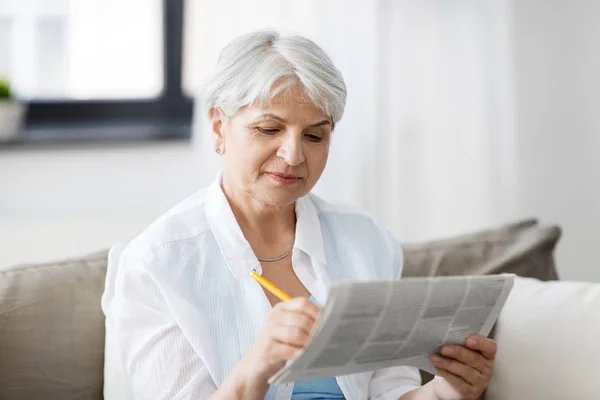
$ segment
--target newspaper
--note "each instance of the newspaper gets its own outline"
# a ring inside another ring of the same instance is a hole
[[[270,378],[269,383],[283,383],[316,379],[362,372],[399,365],[413,366],[436,375],[438,370],[429,362],[429,355],[440,350],[443,344],[463,344],[468,335],[477,334],[488,336],[512,288],[514,281],[514,274],[501,275],[412,278],[390,281],[371,281],[337,283],[331,286],[327,302],[314,326],[307,344],[301,354]]]

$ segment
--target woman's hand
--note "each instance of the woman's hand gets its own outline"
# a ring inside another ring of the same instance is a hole
[[[320,313],[320,309],[308,299],[299,297],[286,302],[282,302],[275,305],[268,315],[257,340],[248,352],[233,369],[215,394],[211,395],[211,400],[233,399],[254,400],[263,399],[268,389],[268,379],[278,370],[284,366],[286,361],[295,357],[301,352],[305,345],[311,330]]]
[[[432,383],[438,399],[449,400],[459,399],[472,400],[479,398],[487,386],[492,376],[494,369],[494,363],[497,347],[495,341],[479,335],[467,338],[465,346],[453,345],[444,346],[441,350],[442,356],[435,354],[430,357],[433,364],[439,371],[442,378],[436,377]]]
[[[299,297],[286,302],[281,302],[275,305],[267,317],[257,341],[247,355],[253,368],[254,376],[266,380],[278,370],[284,366],[286,361],[299,355],[305,345],[314,324],[320,313],[320,308],[307,298]]]

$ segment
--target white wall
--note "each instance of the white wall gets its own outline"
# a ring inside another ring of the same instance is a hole
[[[127,240],[138,233],[158,216],[187,195],[206,183],[199,181],[195,169],[196,161],[189,145],[185,144],[148,144],[143,146],[125,146],[100,148],[48,149],[5,151],[0,152],[0,268],[17,263],[52,260],[102,249],[119,240]]]
[[[529,0],[514,2],[515,71],[517,82],[519,157],[519,208],[522,214],[540,216],[543,220],[559,223],[564,230],[557,254],[561,275],[566,278],[600,281],[600,263],[597,250],[600,245],[600,105],[600,2],[593,0],[574,0],[568,1]]]
[[[561,1],[530,0],[513,2],[514,71],[517,106],[518,151],[516,168],[519,178],[516,191],[518,216],[539,216],[544,222],[557,223],[565,230],[557,254],[559,269],[563,278],[600,281],[600,263],[595,251],[600,243],[600,114],[596,109],[600,103],[600,28],[595,16],[600,15],[600,2],[592,0]],[[0,152],[0,267],[26,261],[41,261],[71,256],[103,248],[118,240],[126,240],[183,197],[206,183],[206,178],[197,169],[200,164],[187,144],[148,144],[143,146],[97,148],[20,150]]]

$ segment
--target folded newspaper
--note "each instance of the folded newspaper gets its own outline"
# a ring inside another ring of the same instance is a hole
[[[303,352],[270,378],[269,383],[283,383],[316,379],[362,372],[399,365],[413,366],[436,375],[438,370],[429,362],[429,355],[440,350],[443,344],[462,344],[469,335],[476,334],[488,336],[512,288],[515,276],[511,273],[502,275],[411,278],[392,281],[343,282],[331,285],[327,302],[318,319]]]

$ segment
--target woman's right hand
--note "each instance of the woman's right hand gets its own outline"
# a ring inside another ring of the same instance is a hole
[[[299,355],[306,343],[312,328],[320,313],[320,308],[307,298],[299,297],[289,301],[277,303],[270,312],[267,317],[257,340],[246,356],[252,367],[254,378],[265,381],[277,371],[284,366],[286,361]]]
[[[254,344],[221,385],[215,394],[211,395],[211,400],[234,399],[264,399],[269,386],[268,379],[276,372],[285,365],[286,361],[299,355],[306,343],[312,328],[320,313],[320,308],[307,298],[298,297],[289,301],[277,303],[268,314],[258,338]]]

